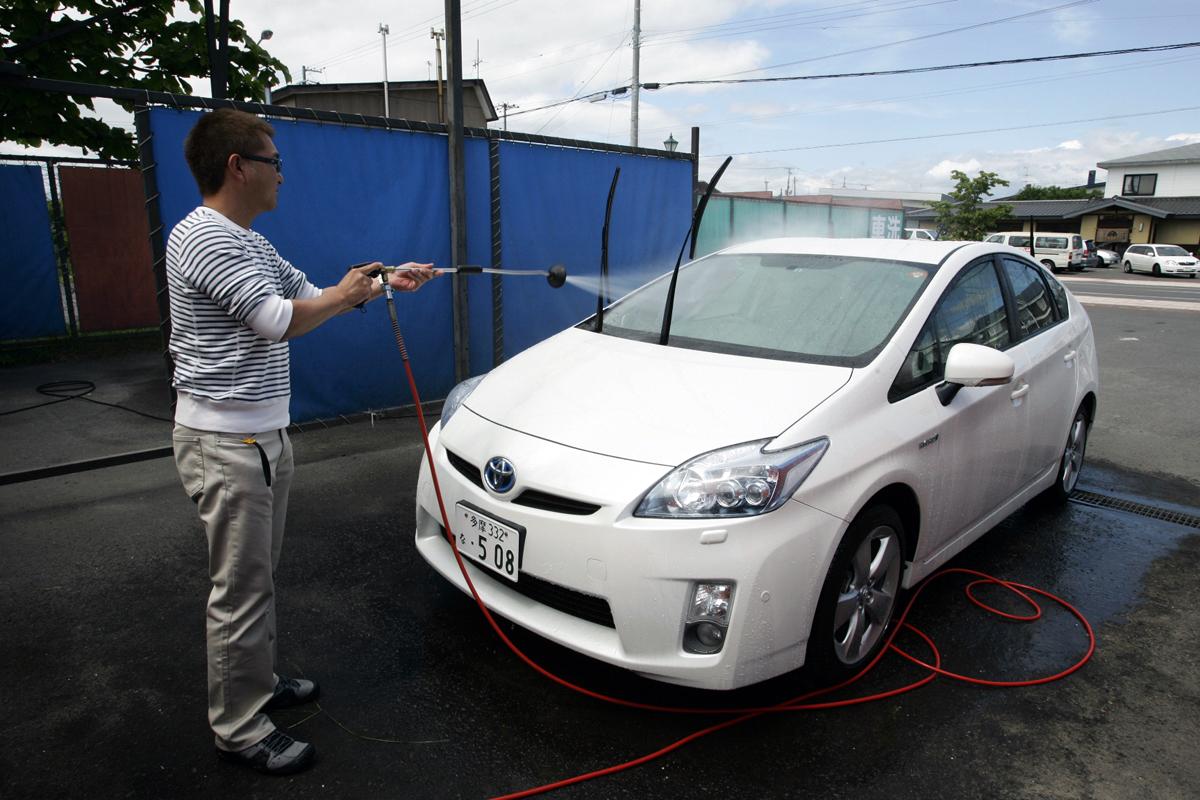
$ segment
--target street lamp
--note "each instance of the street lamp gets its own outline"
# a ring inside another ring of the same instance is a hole
[[[254,44],[260,45],[262,41],[271,39],[273,35],[273,31],[269,29],[264,29]],[[265,104],[269,105],[271,102],[271,88],[269,82],[265,86]]]
[[[668,139],[663,142],[664,148],[669,152],[676,152],[678,145],[678,141],[673,137],[673,133],[670,133]]]

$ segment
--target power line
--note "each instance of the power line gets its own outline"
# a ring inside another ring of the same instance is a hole
[[[1058,61],[1147,52],[1161,52],[1200,47],[1200,42],[1187,42],[1176,44],[1056,55],[962,63],[956,64],[861,72],[751,78],[701,79],[641,84],[643,88],[656,89],[663,87],[688,85],[737,84],[820,80],[912,74],[1018,64]],[[628,90],[629,86],[621,86],[559,101],[519,112],[523,115],[611,93],[621,94]]]
[[[733,79],[701,79],[658,83],[660,87],[690,85],[759,83],[861,77],[873,77],[934,72],[991,66],[1058,61],[1147,52],[1163,52],[1200,46],[1200,42],[1186,42],[1178,44],[1044,56],[973,62],[948,65],[848,73],[838,73],[810,76],[785,76]]]
[[[1196,53],[1167,59],[1139,62],[1132,65],[1123,64],[1056,75],[1045,75],[1003,82],[991,82],[981,85],[923,92],[909,95],[890,95],[884,98],[856,101],[792,111],[747,115],[730,118],[703,120],[695,123],[707,129],[733,124],[742,124],[769,119],[773,120],[841,111],[866,109],[876,105],[889,104],[905,101],[992,91],[996,89],[1058,82],[1066,80],[1075,80],[1082,77],[1124,72],[1140,69],[1151,69],[1195,60],[1200,57]],[[648,130],[648,134],[667,132],[672,126]]]
[[[948,30],[909,38],[830,54],[731,73],[733,75],[770,70],[842,56],[868,52],[875,52],[879,49],[948,35],[991,26],[1065,9],[1076,6],[1095,3],[1099,0],[1072,0],[1059,5],[955,28]]]
[[[1137,111],[1116,115],[1033,124],[961,131],[893,138],[770,149],[704,156],[701,158],[723,158],[729,156],[756,155],[774,153],[804,151],[873,144],[906,142],[958,136],[1014,131],[1092,122],[1097,122],[1200,110],[1200,106],[1146,111]]]

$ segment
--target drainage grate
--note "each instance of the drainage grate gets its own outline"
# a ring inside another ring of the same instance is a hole
[[[1125,511],[1158,520],[1200,529],[1200,517],[1092,492],[1077,489],[1071,493],[1070,499],[1077,502],[1095,507],[1108,508]]]

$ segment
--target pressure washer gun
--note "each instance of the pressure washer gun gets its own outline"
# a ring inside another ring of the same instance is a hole
[[[546,277],[550,287],[559,288],[565,284],[567,275],[565,266],[557,263],[547,270],[498,268],[475,265],[462,265],[447,267],[433,268],[441,273],[476,274],[496,274],[508,276],[537,276]],[[395,272],[412,271],[423,269],[422,267],[394,266],[385,266],[376,272],[391,274]],[[372,277],[377,273],[373,272]]]
[[[476,274],[496,274],[508,276],[538,276],[545,277],[552,288],[560,288],[566,283],[567,275],[565,265],[555,264],[547,270],[494,268],[477,265],[461,265],[449,267],[432,268],[441,273]],[[369,273],[372,278],[379,277],[387,297],[392,299],[392,290],[387,279],[388,275],[396,272],[415,271],[425,269],[425,267],[393,266],[383,266]],[[349,270],[363,267],[373,262],[363,262],[349,266]],[[365,311],[365,300],[364,303],[356,304],[356,308]]]

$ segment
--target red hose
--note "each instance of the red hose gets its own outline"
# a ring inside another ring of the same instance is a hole
[[[922,687],[940,676],[970,684],[993,687],[1023,687],[1043,684],[1062,679],[1081,668],[1094,654],[1096,639],[1092,628],[1081,612],[1063,599],[1041,589],[996,578],[977,571],[961,568],[943,569],[923,581],[913,592],[908,604],[894,625],[886,643],[872,661],[851,677],[835,685],[814,690],[770,706],[735,708],[698,708],[656,705],[614,697],[585,688],[549,672],[524,653],[501,629],[480,597],[458,551],[443,501],[418,390],[390,299],[389,309],[421,429],[426,457],[446,536],[458,566],[477,605],[494,632],[519,659],[547,679],[575,692],[612,704],[643,710],[678,714],[735,715],[730,719],[701,729],[653,752],[626,762],[536,787],[500,796],[492,800],[514,800],[539,794],[639,766],[674,751],[692,741],[768,713],[822,710],[863,704],[897,696]],[[941,656],[932,638],[907,622],[908,615],[925,589],[938,578],[954,574],[970,575],[976,578],[963,589],[969,601],[987,612],[1012,621],[1031,622],[1043,616],[1041,608],[1027,592],[1040,595],[1059,604],[1079,620],[1087,634],[1089,644],[1086,653],[1071,666],[1053,675],[1016,681],[987,680],[952,672],[941,667]],[[808,702],[847,687],[862,679],[890,650],[928,671],[924,677],[903,686],[870,695],[827,702]],[[995,585],[1012,592],[1034,609],[1031,615],[1015,615],[1000,611],[977,599],[974,593],[975,587],[986,584]],[[931,661],[924,661],[901,649],[893,641],[901,630],[911,631],[925,643],[931,654]]]

